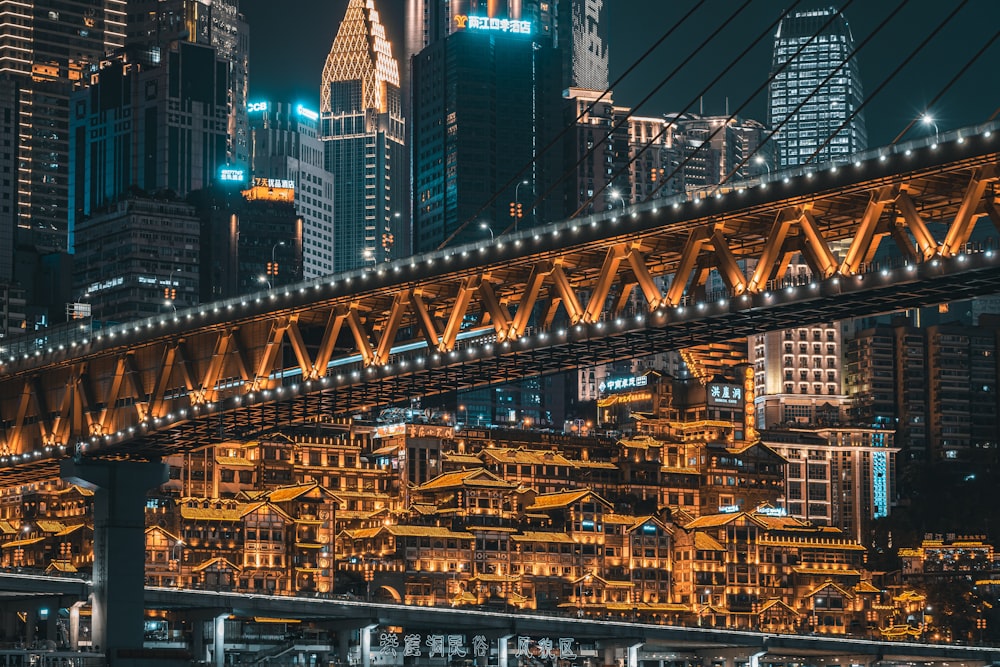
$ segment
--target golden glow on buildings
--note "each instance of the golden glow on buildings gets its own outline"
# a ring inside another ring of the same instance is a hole
[[[377,109],[381,114],[387,111],[386,85],[400,86],[399,63],[392,57],[392,48],[381,23],[373,0],[350,0],[346,13],[331,48],[322,72],[322,90],[328,92],[331,82],[357,80],[362,81],[362,95],[365,109]],[[321,112],[331,113],[332,109],[328,93],[321,94]]]

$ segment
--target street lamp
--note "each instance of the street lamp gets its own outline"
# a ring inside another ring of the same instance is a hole
[[[620,201],[622,208],[622,214],[624,215],[626,207],[625,197],[623,193],[616,189],[612,189],[610,192],[612,199],[616,199]]]
[[[519,197],[519,189],[521,185],[529,185],[529,180],[523,180],[517,184],[515,188],[515,199],[516,209],[514,219],[514,231],[517,232],[519,220],[522,216],[521,203]]]
[[[181,554],[181,549],[184,544],[183,540],[179,539],[174,542],[172,553],[172,559],[176,564],[176,577],[175,582],[177,588],[181,588],[181,562],[180,558]]]
[[[454,595],[457,598],[460,593],[460,590],[458,580],[459,575],[464,568],[464,564],[458,563],[453,573],[453,577],[452,579],[453,583]]]
[[[771,173],[770,167],[768,162],[763,156],[757,155],[755,158],[754,162],[759,165],[763,165],[766,169],[767,174]]]
[[[365,248],[362,253],[364,261],[369,261],[369,260],[373,262],[373,268],[377,265],[377,260],[375,252],[373,248]]]
[[[488,230],[490,235],[491,241],[492,243],[495,239],[494,234],[492,229],[490,225],[486,222],[480,222],[480,228],[483,229]]]
[[[264,275],[259,275],[258,277],[258,281],[266,284],[269,291],[272,287],[270,282],[266,276]]]
[[[456,424],[456,428],[461,428],[461,425],[468,425],[467,413],[467,409],[465,405],[460,405],[459,408],[460,422]]]
[[[933,126],[934,130],[935,142],[932,146],[936,146],[937,139],[939,134],[939,130],[934,118],[928,113],[924,113],[921,119],[922,123],[929,126]]]

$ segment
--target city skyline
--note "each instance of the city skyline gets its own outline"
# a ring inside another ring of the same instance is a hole
[[[889,143],[909,122],[925,113],[926,107],[992,37],[992,26],[1000,22],[1000,5],[983,0],[972,0],[875,96],[875,91],[917,46],[956,8],[927,0],[908,0],[896,16],[857,53],[867,96],[874,96],[865,108],[871,148]],[[643,106],[634,112],[645,117],[683,110],[716,114],[735,111],[766,80],[770,64],[774,30],[758,42],[737,66],[698,100],[703,87],[775,20],[785,8],[773,3],[766,12],[750,5]],[[325,56],[344,10],[343,0],[315,6],[312,20],[305,26],[294,22],[295,13],[281,12],[262,0],[246,0],[240,5],[250,26],[250,98],[255,99],[313,99]],[[739,5],[709,0],[694,11],[690,18],[614,90],[614,103],[634,107]],[[613,3],[610,7],[610,77],[613,82],[683,15],[699,4],[694,0],[671,3],[671,11],[650,10],[639,3]],[[989,80],[989,62],[1000,47],[995,43],[953,84],[931,111],[940,131],[985,122],[1000,106],[1000,101],[983,94],[982,81]],[[854,2],[797,2],[796,9],[847,5],[844,12],[858,45],[897,7],[879,3]],[[386,0],[378,4],[390,41],[401,45],[403,0]],[[762,90],[740,115],[763,121],[765,117],[766,90]],[[911,139],[928,130],[915,126],[906,137]],[[297,47],[293,52],[286,47],[292,38]]]

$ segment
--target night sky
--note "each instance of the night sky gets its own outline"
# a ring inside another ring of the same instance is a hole
[[[798,9],[848,4],[845,14],[858,45],[876,30],[881,21],[903,6],[858,54],[865,97],[869,97],[958,6],[962,8],[922,50],[909,61],[865,107],[870,146],[888,144],[947,85],[1000,28],[1000,1],[992,0],[924,0],[857,0],[847,3],[802,1]],[[708,0],[614,91],[614,102],[634,107],[687,57],[698,52],[651,100],[634,113],[652,117],[678,110],[700,111],[698,99],[704,88],[779,16],[788,3],[769,0]],[[318,109],[318,90],[322,68],[346,5],[346,0],[242,0],[241,7],[250,25],[250,100],[298,101]],[[610,4],[610,40],[611,80],[615,80],[685,13],[696,4],[696,0],[604,0]],[[1000,108],[999,38],[942,96],[932,111],[940,131],[984,122]],[[705,92],[700,103],[705,114],[724,114],[728,97],[730,112],[743,105],[768,77],[774,33],[773,29],[715,85]],[[375,0],[393,43],[395,57],[400,55],[403,0]],[[765,121],[766,88],[749,102],[740,116]],[[748,6],[704,48],[698,49],[704,40],[746,1]],[[906,137],[913,138],[928,130],[918,126]]]

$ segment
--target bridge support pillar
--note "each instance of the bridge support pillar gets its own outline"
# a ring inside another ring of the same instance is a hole
[[[213,618],[213,640],[212,665],[215,667],[224,667],[225,663],[225,621],[228,617],[228,613],[222,615],[218,615]]]
[[[509,639],[514,636],[510,634],[505,634],[498,637],[497,642],[498,667],[508,667],[509,663]]]
[[[69,608],[69,620],[68,633],[70,649],[75,651],[79,649],[80,621],[80,609],[86,602],[79,601],[72,604]]]
[[[372,667],[371,654],[371,640],[372,630],[379,626],[374,624],[363,626],[360,630],[360,667]]]
[[[167,482],[167,467],[159,462],[109,461],[82,461],[67,459],[61,463],[61,475],[64,479],[94,492],[94,557],[92,587],[92,640],[95,651],[104,652],[107,664],[115,665],[118,649],[142,649],[144,636],[144,588],[145,582],[144,515],[147,490]]]
[[[642,643],[628,645],[626,657],[626,667],[639,667],[639,660],[638,658],[639,650],[644,644]]]
[[[30,647],[34,646],[36,639],[36,630],[39,619],[38,609],[31,605],[25,612],[25,646]]]

